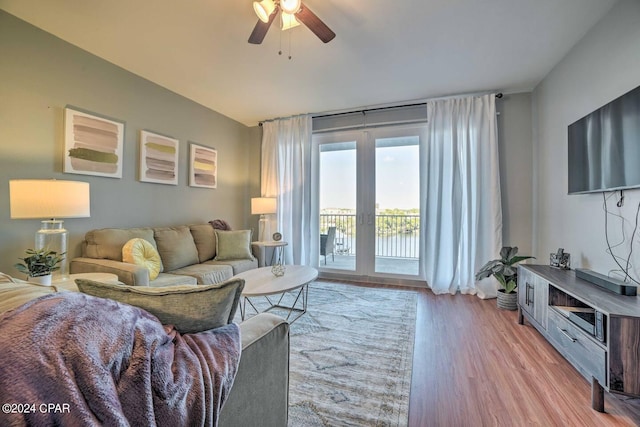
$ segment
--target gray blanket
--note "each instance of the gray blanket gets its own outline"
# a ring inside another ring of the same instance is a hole
[[[169,326],[162,326],[155,317],[140,309],[127,305],[74,292],[64,292],[38,298],[0,316],[0,426],[39,426],[60,425],[83,426],[208,426],[217,425],[219,412],[232,386],[239,362],[241,347],[239,327],[234,323],[211,331],[182,335]]]

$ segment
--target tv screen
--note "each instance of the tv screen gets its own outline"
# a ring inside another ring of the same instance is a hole
[[[639,86],[572,124],[568,128],[568,194],[575,194],[625,189],[640,187],[640,86]]]

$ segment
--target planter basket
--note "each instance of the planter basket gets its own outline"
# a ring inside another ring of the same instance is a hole
[[[513,292],[506,294],[501,288],[497,293],[497,305],[499,309],[503,309],[512,311],[517,310],[517,292]]]

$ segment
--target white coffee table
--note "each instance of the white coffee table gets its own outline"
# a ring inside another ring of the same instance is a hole
[[[249,298],[263,297],[269,302],[269,307],[261,311],[265,312],[278,308],[288,312],[286,319],[292,323],[307,312],[308,284],[317,278],[319,272],[312,267],[295,265],[287,265],[285,274],[280,277],[274,276],[271,271],[271,267],[266,267],[254,269],[239,274],[234,277],[245,279],[245,285],[242,293],[243,299],[240,305],[242,321],[246,315],[246,303],[250,305],[256,313],[260,311]],[[290,306],[282,304],[284,294],[298,290],[294,302]],[[290,321],[290,317],[297,312],[297,316]],[[271,297],[275,295],[279,295],[278,301]]]

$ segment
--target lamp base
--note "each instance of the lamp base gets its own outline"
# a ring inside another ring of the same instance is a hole
[[[47,249],[55,252],[59,255],[64,254],[62,260],[59,265],[59,269],[53,272],[54,279],[63,279],[68,277],[68,258],[67,254],[68,240],[68,233],[66,229],[64,229],[62,220],[45,220],[41,222],[41,229],[36,232],[35,239],[35,249]]]
[[[263,242],[266,241],[271,241],[270,222],[266,217],[267,216],[263,214],[260,218],[259,223],[259,233],[258,240]]]

